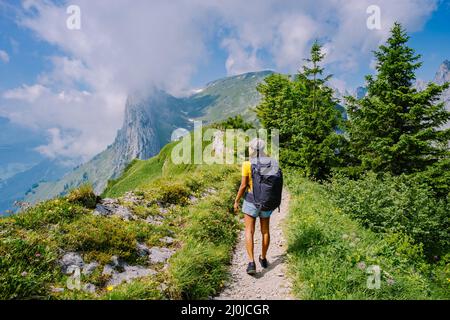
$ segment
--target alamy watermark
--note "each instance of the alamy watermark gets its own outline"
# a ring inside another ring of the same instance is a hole
[[[69,290],[81,290],[81,271],[79,267],[75,265],[71,265],[67,270],[67,273],[71,275],[71,276],[67,278],[66,285]]]
[[[264,150],[260,150],[262,155],[267,155],[276,160],[279,160],[279,130],[275,129],[270,130],[262,129],[251,129],[244,131],[240,129],[227,129],[203,128],[202,121],[194,121],[194,130],[191,132],[182,128],[175,130],[172,134],[172,141],[180,141],[172,150],[171,159],[174,164],[239,164],[246,160],[246,154],[249,142],[256,138],[262,140],[264,145]]]
[[[366,272],[369,275],[367,279],[367,288],[370,289],[380,289],[381,287],[381,270],[380,266],[376,265],[372,265],[367,267]]]
[[[68,16],[66,20],[66,27],[70,30],[81,30],[81,10],[80,6],[76,5],[70,5],[66,8],[66,12]],[[369,15],[366,21],[366,25],[369,30],[381,30],[382,26],[381,25],[381,10],[380,6],[376,5],[371,5],[367,7],[366,12]]]
[[[66,11],[67,15],[69,15],[67,19],[66,20],[66,27],[70,30],[81,30],[81,8],[77,5],[71,5],[67,7]]]
[[[375,5],[371,5],[366,9],[366,13],[370,16],[367,19],[366,24],[368,29],[371,30],[381,30],[381,9],[379,6]]]

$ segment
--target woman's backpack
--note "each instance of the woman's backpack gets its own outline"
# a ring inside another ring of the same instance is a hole
[[[251,161],[251,171],[253,184],[253,188],[252,192],[247,194],[246,200],[252,202],[255,206],[257,208],[262,211],[273,211],[280,206],[282,197],[283,179],[282,171],[279,167],[278,163],[275,159],[267,157],[261,158],[258,156],[255,161]]]

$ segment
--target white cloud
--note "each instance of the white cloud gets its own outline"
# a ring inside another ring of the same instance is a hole
[[[234,39],[227,39],[229,38],[223,40],[222,47],[226,48],[228,52],[228,57],[225,63],[226,70],[229,75],[235,75],[244,73],[252,71],[259,71],[262,67],[262,62],[258,58],[256,49],[249,50],[241,45],[238,40]]]
[[[60,156],[73,157],[71,150],[71,145],[77,140],[70,136],[62,137],[61,129],[57,128],[51,128],[47,130],[47,131],[50,136],[50,144],[37,147],[36,150],[49,157],[50,158],[55,158],[56,156]]]
[[[182,0],[170,2],[161,0],[153,1],[135,0],[131,6],[128,1],[120,0],[107,2],[83,0],[76,1],[81,10],[82,30],[69,30],[66,26],[67,15],[64,7],[52,5],[47,2],[34,0],[26,4],[29,10],[37,10],[40,14],[22,17],[21,24],[31,29],[46,41],[56,45],[75,59],[56,61],[59,65],[66,63],[68,73],[75,72],[96,89],[109,89],[113,82],[126,91],[147,88],[154,83],[170,91],[176,92],[188,87],[190,78],[206,53],[203,39],[205,34],[202,29],[210,19],[205,10]]]
[[[3,96],[5,99],[9,99],[23,101],[27,102],[32,103],[36,101],[36,99],[40,98],[44,93],[50,91],[45,87],[39,84],[36,84],[31,86],[25,85],[21,87],[4,92]]]
[[[235,41],[247,52],[255,52],[263,50],[269,51],[274,64],[277,69],[287,72],[295,72],[299,67],[303,59],[307,57],[310,45],[315,39],[319,39],[325,46],[328,56],[326,62],[333,65],[340,71],[350,72],[354,71],[362,64],[369,65],[372,52],[388,35],[391,27],[395,21],[399,21],[411,32],[420,30],[437,6],[439,0],[326,0],[304,1],[288,0],[281,3],[276,0],[259,1],[255,0],[248,0],[244,2],[237,0],[231,0],[226,2],[215,2],[225,21],[233,27]],[[381,30],[369,30],[366,23],[369,16],[365,10],[371,5],[380,6],[382,26]],[[249,56],[241,55],[243,61],[237,61],[234,53],[238,50],[233,46],[229,51],[229,55],[234,57],[233,62],[237,65],[244,64]]]
[[[272,49],[276,65],[280,68],[287,69],[290,71],[297,70],[302,62],[302,59],[306,57],[309,50],[310,41],[319,35],[321,30],[320,24],[304,14],[297,14],[286,16],[276,29],[279,36],[278,42],[275,42],[276,47]]]
[[[348,94],[348,86],[345,80],[339,79],[341,78],[334,77],[329,80],[329,85],[333,88],[334,88],[338,96]]]
[[[233,74],[269,68],[284,72],[295,72],[307,56],[312,41],[319,38],[328,54],[326,63],[333,72],[345,75],[370,64],[373,49],[385,39],[393,22],[400,20],[409,31],[420,30],[437,5],[438,0],[322,0],[308,1],[288,0],[281,2],[277,0],[172,0],[134,0],[132,6],[128,0],[103,1],[78,0],[76,4],[81,8],[82,30],[69,30],[66,26],[66,7],[44,0],[25,0],[23,4],[19,23],[36,34],[38,38],[59,48],[60,55],[48,58],[54,68],[40,75],[36,83],[7,91],[3,96],[8,102],[1,112],[14,120],[49,131],[51,143],[38,149],[48,156],[63,155],[81,156],[87,159],[111,143],[122,120],[125,100],[128,93],[156,86],[176,94],[189,90],[191,77],[209,59],[211,41],[218,41],[227,56],[224,63],[228,74]],[[382,30],[371,31],[366,28],[367,6],[376,4],[381,8]],[[337,87],[346,86],[345,79],[334,81]]]
[[[0,50],[0,61],[5,62],[3,63],[8,63],[10,60],[10,58],[7,52],[2,50]]]
[[[64,6],[58,6],[48,1],[28,0],[23,3],[18,24],[31,30],[41,39],[58,47],[61,55],[48,57],[53,69],[40,74],[36,84],[22,86],[3,93],[2,113],[13,121],[49,131],[50,145],[40,147],[39,151],[48,156],[80,157],[87,160],[112,142],[122,122],[124,108],[127,95],[135,91],[152,89],[156,85],[173,93],[180,93],[189,88],[189,82],[198,64],[204,61],[206,54],[203,27],[209,25],[211,17],[203,11],[208,10],[207,6],[191,6],[190,2],[182,0],[176,2],[135,0],[132,6],[125,0],[107,2],[83,0],[77,1],[82,13],[82,30],[70,30],[66,28],[67,13]]]
[[[14,122],[38,129],[46,130],[49,134],[50,141],[48,146],[42,146],[37,150],[51,158],[58,156],[79,159],[86,161],[113,141],[117,128],[121,125],[123,107],[125,103],[124,95],[119,92],[115,94],[111,93],[92,93],[80,90],[69,89],[64,91],[55,91],[45,86],[38,85],[30,87],[25,87],[6,92],[3,96],[9,101],[6,108],[8,117]]]

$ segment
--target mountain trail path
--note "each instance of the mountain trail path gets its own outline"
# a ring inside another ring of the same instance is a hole
[[[283,231],[284,223],[288,213],[290,197],[288,191],[283,191],[282,202],[279,213],[277,208],[271,216],[270,225],[271,241],[267,256],[269,264],[268,269],[263,269],[260,265],[258,259],[261,252],[261,235],[260,230],[259,217],[256,222],[255,233],[254,239],[255,243],[254,251],[257,268],[257,274],[253,276],[247,275],[246,270],[248,259],[245,244],[245,235],[244,230],[240,231],[238,243],[237,243],[230,268],[230,280],[225,286],[222,292],[213,299],[220,300],[291,300],[295,299],[291,292],[291,284],[290,280],[286,274],[287,267],[286,256],[287,245]]]

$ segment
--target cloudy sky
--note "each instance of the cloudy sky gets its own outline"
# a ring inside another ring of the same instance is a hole
[[[49,157],[61,156],[88,159],[112,142],[122,120],[125,100],[128,93],[157,86],[179,96],[214,79],[245,72],[269,69],[286,73],[294,73],[306,57],[312,41],[318,39],[327,51],[326,68],[335,75],[333,85],[341,89],[350,89],[363,84],[365,74],[373,72],[371,52],[385,39],[394,20],[402,22],[412,36],[411,45],[423,55],[424,65],[419,74],[422,79],[430,80],[442,61],[450,58],[450,2],[445,0],[238,0],[75,0],[71,1],[55,0],[0,0],[0,115],[14,122],[47,132],[49,144],[39,147],[38,151]],[[371,4],[380,7],[381,28],[372,30],[367,28],[368,8]],[[66,11],[71,4],[79,7],[81,15],[81,28],[73,30],[66,25],[73,11]]]

